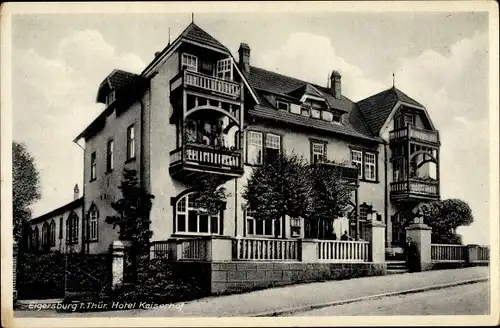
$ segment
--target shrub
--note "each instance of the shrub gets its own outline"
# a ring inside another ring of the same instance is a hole
[[[185,301],[190,300],[204,296],[205,292],[197,279],[193,276],[188,275],[186,270],[182,271],[176,267],[175,263],[169,262],[164,259],[152,259],[147,262],[143,277],[140,282],[132,285],[125,285],[119,289],[111,291],[107,287],[101,294],[101,301],[143,302],[166,303]]]
[[[26,253],[20,254],[17,265],[18,269],[17,286],[19,294],[19,298],[53,298],[62,297],[64,293],[65,270],[64,269],[64,256],[58,252],[43,254],[36,254]]]

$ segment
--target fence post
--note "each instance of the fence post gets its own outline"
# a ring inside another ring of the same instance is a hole
[[[118,240],[113,242],[112,247],[112,289],[117,289],[123,285],[124,271],[124,259],[125,245],[123,241]]]
[[[385,263],[385,229],[386,225],[381,222],[373,220],[368,223],[369,230],[368,237],[370,244],[370,261],[373,263]]]
[[[218,262],[224,262],[232,260],[232,238],[228,237],[220,236],[211,236],[210,239],[206,240],[207,254],[207,261]]]
[[[412,240],[417,246],[418,253],[419,257],[419,271],[424,271],[432,269],[431,250],[431,228],[424,223],[420,223],[422,220],[416,220],[416,222],[410,224],[406,229],[406,236],[412,239]]]
[[[298,244],[301,249],[300,250],[299,254],[301,255],[300,258],[301,262],[310,263],[319,262],[318,253],[319,241],[312,239],[301,239],[299,244]]]
[[[470,244],[466,246],[466,265],[471,265],[476,261],[478,260],[479,246],[479,245]]]
[[[14,241],[13,246],[13,302],[15,303],[17,300],[17,287],[16,283],[17,277],[17,265],[18,247],[17,242]]]

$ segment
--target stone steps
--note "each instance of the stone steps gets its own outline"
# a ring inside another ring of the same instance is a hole
[[[398,274],[407,273],[408,271],[406,267],[405,261],[388,261],[386,262],[387,266],[387,274]]]

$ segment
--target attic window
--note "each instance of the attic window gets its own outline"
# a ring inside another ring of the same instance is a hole
[[[182,55],[181,67],[190,70],[197,72],[198,68],[198,58],[195,56],[190,54],[184,53]]]
[[[108,106],[112,104],[116,99],[116,97],[115,90],[112,90],[106,97],[106,105]]]
[[[290,104],[285,102],[281,101],[278,100],[276,105],[279,110],[282,110],[289,111]]]
[[[341,121],[341,115],[339,114],[334,114],[332,115],[333,117],[333,122],[340,123]]]
[[[321,113],[320,110],[316,109],[313,108],[311,111],[311,116],[314,118],[319,118],[321,117]]]

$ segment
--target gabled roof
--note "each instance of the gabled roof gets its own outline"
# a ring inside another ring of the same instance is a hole
[[[194,23],[190,23],[186,29],[181,33],[180,38],[183,39],[190,40],[196,42],[213,47],[226,52],[230,52],[226,47],[217,40]]]
[[[372,133],[377,135],[391,113],[394,107],[398,101],[404,102],[408,104],[424,108],[425,107],[395,87],[391,88],[357,102],[357,105],[366,123],[369,127]]]
[[[77,208],[83,204],[83,197],[81,197],[68,203],[49,212],[40,216],[33,218],[28,222],[31,224],[41,222],[49,218],[63,214],[65,212],[77,209]]]

